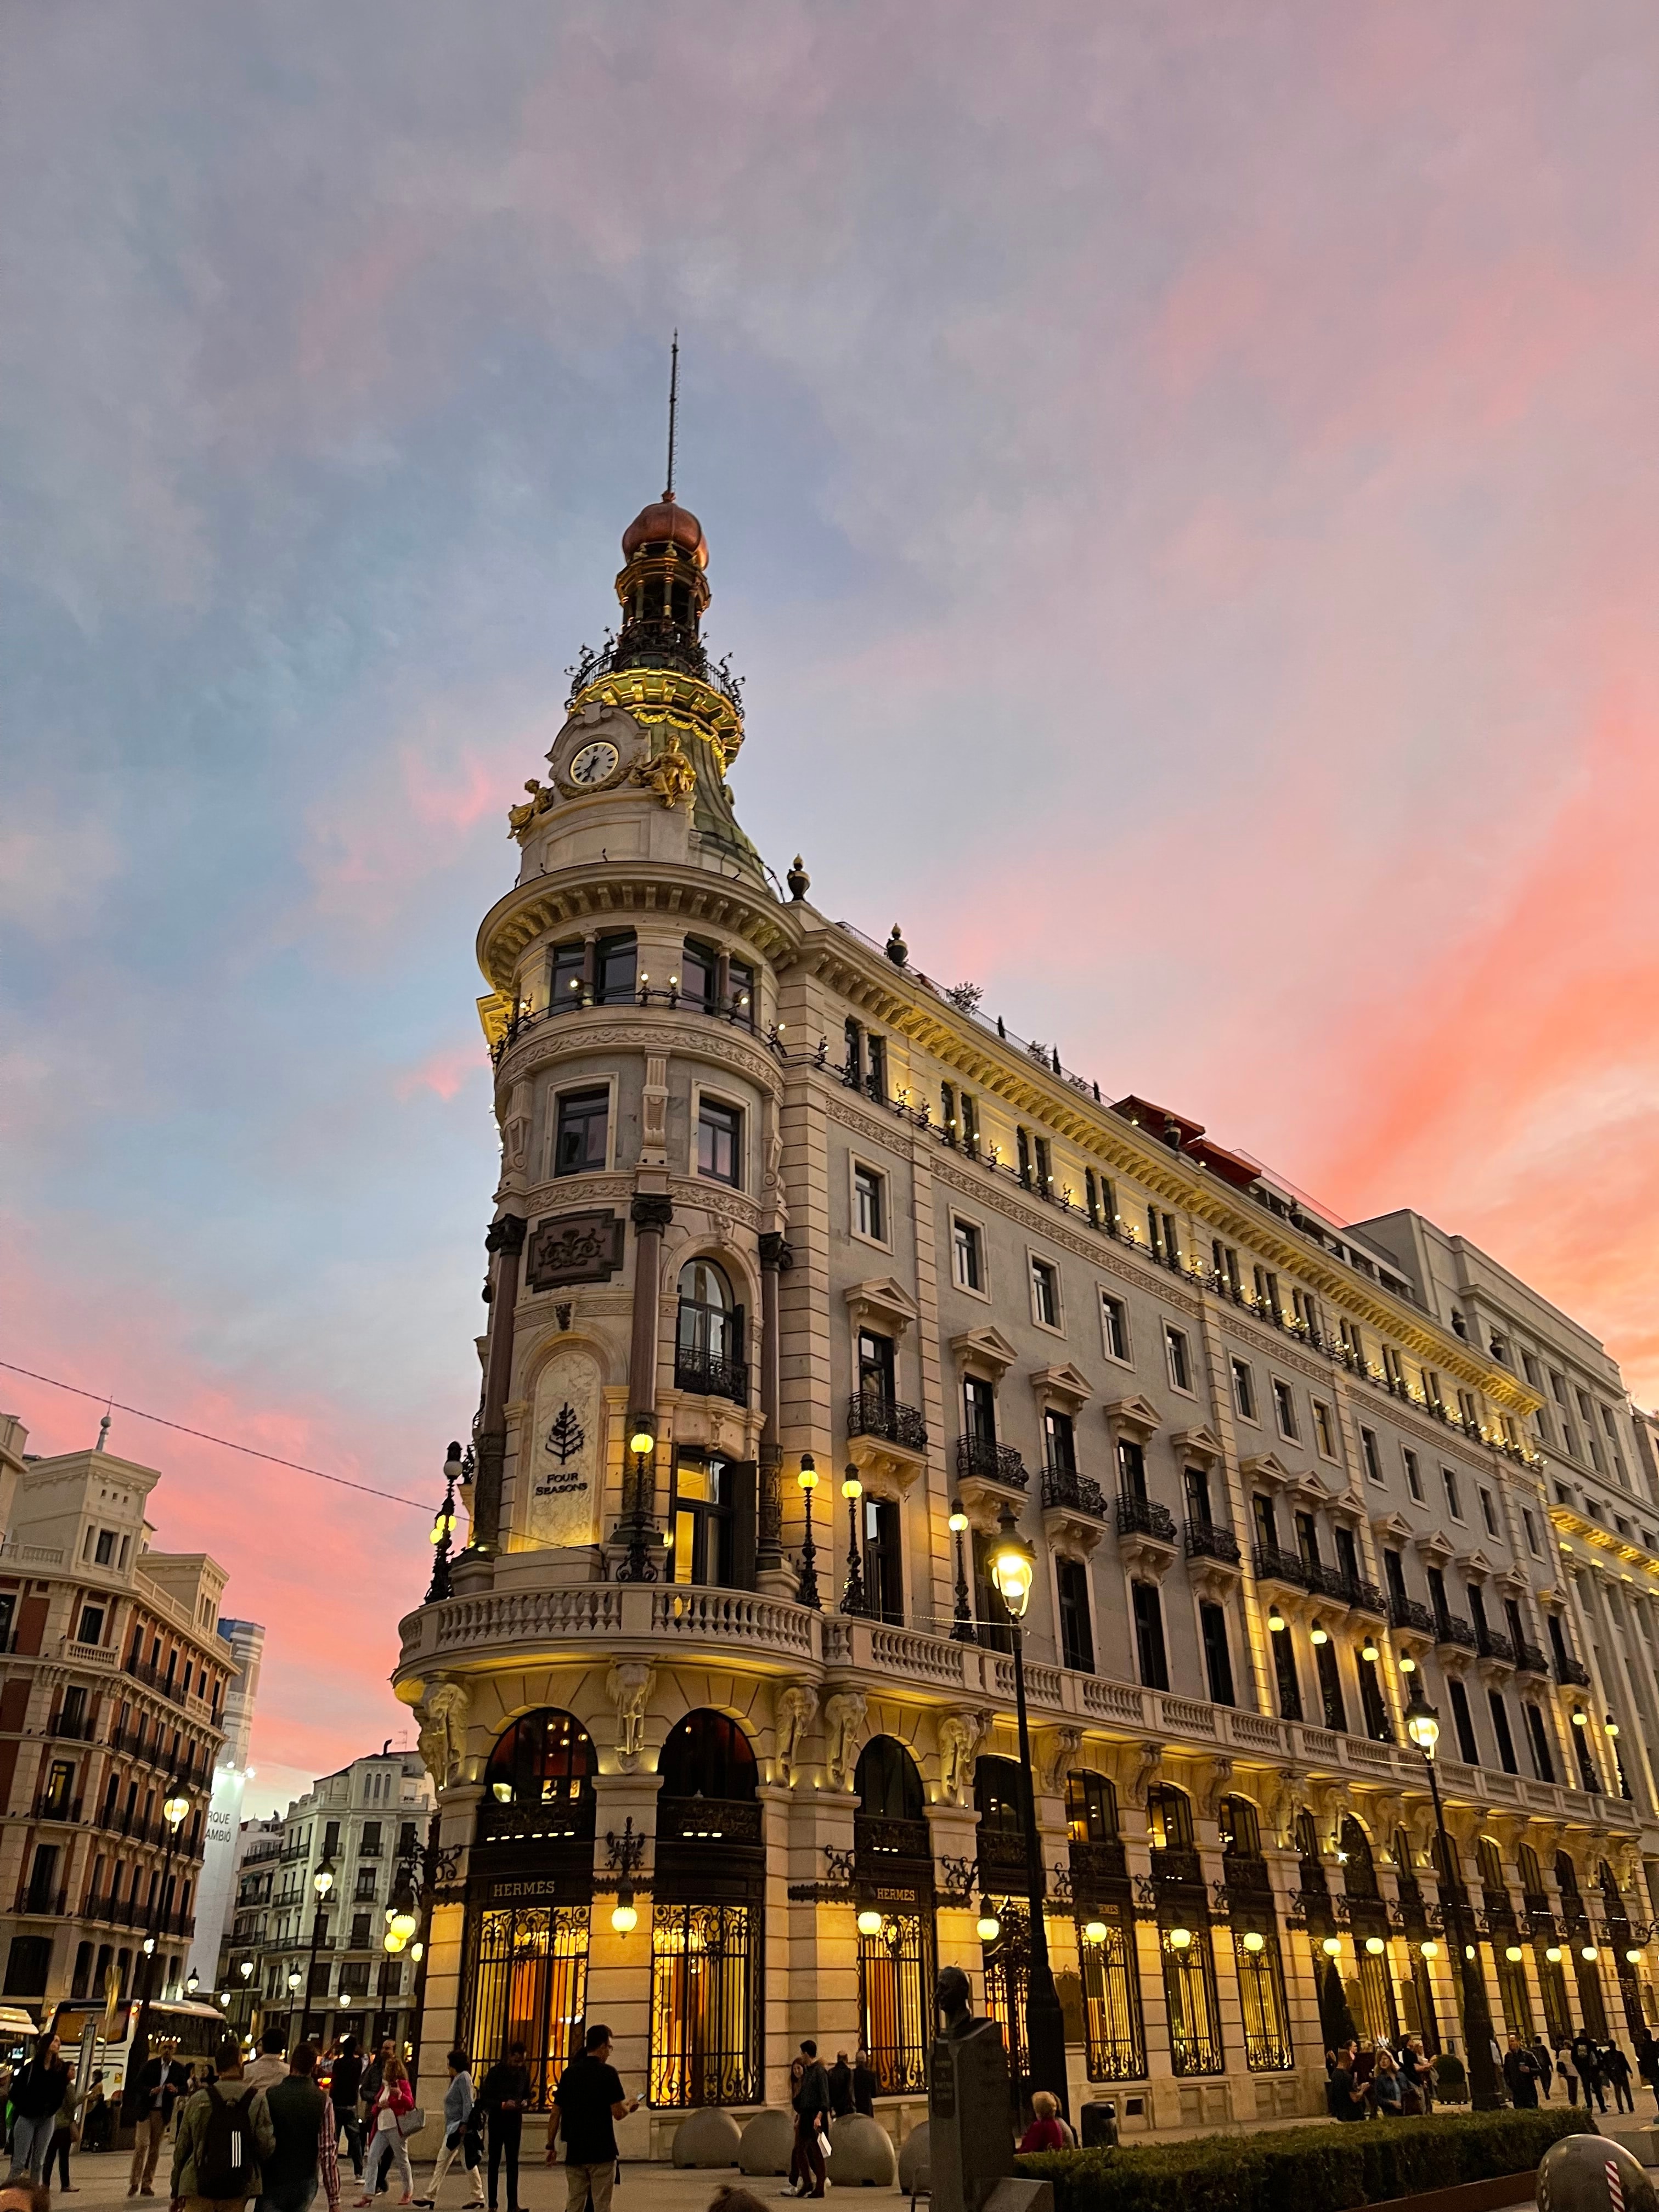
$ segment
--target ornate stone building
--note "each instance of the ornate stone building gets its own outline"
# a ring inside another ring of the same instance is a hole
[[[510,814],[520,866],[477,939],[501,1135],[469,1537],[446,1595],[410,1613],[396,1677],[438,1787],[441,1843],[422,1986],[424,2102],[453,2035],[485,2058],[522,2039],[544,2099],[583,2017],[610,2022],[623,2075],[650,2097],[630,2148],[661,2142],[689,2105],[780,2103],[797,2040],[872,2047],[896,2133],[920,2108],[935,1964],[960,1962],[1019,2045],[1027,1929],[1010,1639],[986,1564],[1002,1515],[1037,1547],[1026,1649],[1048,1933],[1067,2023],[1073,2102],[1109,2083],[1128,2130],[1319,2109],[1325,2080],[1318,1987],[1332,1960],[1360,2025],[1462,2043],[1439,1910],[1445,1881],[1465,1884],[1496,2021],[1536,2029],[1651,2017],[1659,1516],[1650,1447],[1601,1346],[1488,1259],[1408,1213],[1350,1228],[1177,1113],[1100,1089],[914,969],[896,927],[884,946],[816,911],[799,863],[779,886],[738,824],[729,784],[744,732],[737,688],[705,656],[706,542],[694,517],[665,499],[628,529],[617,640],[581,663],[549,774]],[[1438,1707],[1454,1867],[1437,1864],[1424,1766],[1401,1728],[1413,1668]]]

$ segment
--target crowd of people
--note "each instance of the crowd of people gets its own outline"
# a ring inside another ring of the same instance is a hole
[[[1632,2081],[1638,2076],[1651,2089],[1659,2109],[1659,2041],[1645,2030],[1638,2043],[1635,2064],[1616,2040],[1597,2040],[1583,2030],[1553,2047],[1546,2037],[1509,2033],[1505,2048],[1492,2039],[1492,2062],[1510,2104],[1517,2109],[1534,2108],[1551,2099],[1558,2078],[1568,2102],[1577,2105],[1582,2087],[1585,2105],[1606,2112],[1610,2092],[1617,2111],[1633,2112]],[[1326,2053],[1328,2110],[1341,2122],[1416,2116],[1433,2112],[1437,2093],[1435,2062],[1425,2053],[1422,2037],[1413,2033],[1399,2040],[1353,2041]]]

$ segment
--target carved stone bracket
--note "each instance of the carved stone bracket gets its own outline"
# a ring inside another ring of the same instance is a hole
[[[617,1721],[616,1750],[621,1771],[627,1773],[635,1772],[643,1750],[644,1717],[654,1685],[655,1669],[649,1662],[613,1661],[608,1671],[606,1688],[616,1707]]]

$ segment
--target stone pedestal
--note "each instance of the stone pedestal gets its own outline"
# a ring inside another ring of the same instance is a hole
[[[1009,2077],[1000,2027],[993,2021],[977,2021],[963,2035],[935,2037],[929,2061],[929,2154],[933,2212],[980,2212],[999,2180],[1013,2172]]]

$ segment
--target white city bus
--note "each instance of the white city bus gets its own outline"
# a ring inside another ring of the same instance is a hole
[[[52,2025],[71,2064],[88,2023],[93,2026],[92,2070],[102,2070],[106,2094],[117,2098],[126,2082],[143,2006],[135,1998],[119,2001],[114,2008],[113,2033],[106,2040],[106,2007],[72,2002],[61,2007]],[[147,2010],[148,2054],[199,2067],[213,2059],[228,2029],[224,2015],[217,2005],[183,1999],[177,2002],[151,2001]]]

